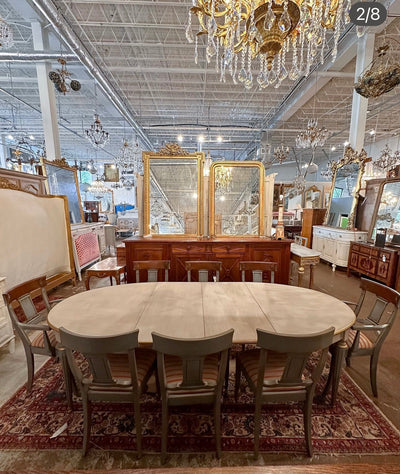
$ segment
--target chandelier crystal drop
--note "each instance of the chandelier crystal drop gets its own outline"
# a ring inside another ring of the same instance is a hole
[[[221,194],[229,193],[231,189],[230,187],[232,179],[232,168],[224,166],[219,166],[215,168],[215,190]]]
[[[0,17],[0,47],[4,49],[8,49],[14,45],[13,36],[13,31],[11,27],[9,26],[7,22]]]
[[[309,148],[314,149],[319,146],[323,146],[330,135],[330,132],[325,127],[321,128],[318,128],[318,124],[316,119],[310,119],[308,122],[307,129],[299,134],[296,138],[296,148]]]
[[[90,125],[90,129],[85,129],[85,136],[95,148],[102,148],[108,143],[109,139],[109,133],[104,130],[100,120],[98,114],[94,114],[94,123]]]
[[[273,155],[274,157],[274,161],[279,161],[280,164],[288,158],[290,149],[286,145],[286,148],[282,143],[280,147],[276,147],[275,146]]]
[[[195,42],[195,62],[198,57],[198,38],[203,35],[206,37],[206,59],[208,63],[215,59],[216,71],[220,73],[220,80],[225,82],[225,77],[229,72],[235,84],[241,81],[248,90],[256,83],[262,88],[275,84],[277,88],[286,77],[296,81],[301,75],[308,76],[312,63],[323,63],[328,41],[327,34],[328,29],[333,34],[332,59],[336,58],[338,41],[344,25],[348,23],[351,0],[193,0],[193,4],[188,13],[188,23],[186,29],[186,37],[189,43]],[[197,16],[199,29],[194,37],[192,29],[192,14]]]
[[[91,185],[89,186],[88,191],[93,194],[96,199],[101,199],[108,191],[109,193],[109,189],[100,178],[97,174],[96,180],[92,181]]]
[[[135,141],[129,142],[125,139],[123,144],[117,155],[115,157],[115,162],[116,166],[120,169],[121,175],[130,173],[134,175],[143,173],[142,150],[136,137]]]
[[[373,162],[374,167],[382,171],[388,171],[393,168],[400,163],[400,151],[398,150],[394,152],[390,149],[388,145],[386,144],[377,160]]]

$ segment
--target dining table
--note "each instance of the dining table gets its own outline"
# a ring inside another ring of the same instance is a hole
[[[62,301],[52,308],[48,315],[48,325],[56,331],[61,327],[83,336],[112,336],[139,329],[138,339],[141,346],[152,346],[152,331],[175,338],[200,338],[214,335],[234,328],[233,344],[255,344],[257,340],[256,328],[280,334],[303,335],[319,332],[333,326],[335,330],[331,351],[333,355],[329,379],[332,390],[332,404],[336,398],[341,370],[346,352],[345,331],[353,325],[356,317],[351,308],[333,296],[307,288],[278,284],[247,282],[148,282],[102,287],[74,295]]]

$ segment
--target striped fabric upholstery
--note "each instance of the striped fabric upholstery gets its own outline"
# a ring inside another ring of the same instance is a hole
[[[44,348],[44,336],[43,331],[39,331],[41,332],[35,336],[31,343],[31,346]],[[55,347],[57,345],[57,341],[56,334],[53,330],[47,331],[47,332],[51,345]]]
[[[108,357],[113,378],[121,382],[126,382],[130,383],[131,379],[130,375],[128,358],[128,354],[109,354]],[[138,379],[139,386],[140,385],[149,371],[155,360],[156,356],[154,351],[150,349],[135,349]]]
[[[372,349],[374,346],[374,344],[361,330],[360,333],[358,348],[361,349]],[[345,341],[349,348],[350,347],[351,347],[353,343],[356,336],[357,331],[352,329],[351,329],[347,332]]]
[[[174,392],[181,394],[179,395],[188,394],[193,394],[206,393],[214,389],[217,383],[219,359],[217,353],[206,357],[204,361],[203,372],[203,380],[208,386],[194,390],[183,389],[181,390],[174,390]],[[180,382],[182,382],[183,377],[182,374],[182,361],[180,357],[168,355],[164,355],[164,360],[167,389],[175,389]]]
[[[264,374],[264,383],[271,381],[280,379],[284,370],[287,357],[287,354],[268,351],[267,361]],[[253,350],[245,351],[239,354],[240,360],[245,370],[255,386],[257,385],[258,372],[260,353],[260,349],[255,349]],[[295,387],[285,387],[282,386],[278,387],[264,387],[262,391],[285,391],[302,390],[303,386]]]

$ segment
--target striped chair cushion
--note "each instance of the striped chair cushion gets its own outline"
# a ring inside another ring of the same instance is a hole
[[[130,374],[128,358],[128,354],[109,354],[108,357],[113,378],[121,382],[126,382],[130,383],[131,379]],[[154,351],[150,349],[136,349],[136,359],[138,380],[140,386],[150,370],[155,361],[156,355]]]
[[[374,346],[374,344],[361,330],[360,333],[358,348],[361,349],[372,349]],[[351,329],[347,332],[345,341],[349,348],[350,347],[351,347],[353,343],[356,336],[357,331],[352,329]]]
[[[207,384],[204,388],[194,389],[189,389],[185,388],[181,390],[175,390],[173,391],[180,394],[178,395],[208,393],[214,390],[218,380],[218,375],[219,359],[217,353],[206,357],[204,361],[203,370],[203,382]],[[182,359],[176,356],[164,355],[164,361],[167,389],[175,389],[179,383],[181,383],[183,378],[182,371]]]
[[[285,367],[287,356],[286,354],[269,351],[268,354],[267,361],[264,373],[264,383],[265,383],[280,379],[283,373]],[[257,385],[260,351],[258,348],[253,350],[245,351],[238,354],[241,363],[255,386]],[[262,391],[290,391],[303,389],[303,386],[286,387],[282,386],[276,387],[264,387]]]
[[[44,335],[43,331],[40,331],[33,339],[30,344],[34,347],[37,347],[44,348]],[[47,331],[47,332],[51,345],[55,347],[57,343],[56,333],[52,330]]]

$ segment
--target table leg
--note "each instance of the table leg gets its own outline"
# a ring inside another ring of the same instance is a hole
[[[118,272],[117,271],[115,277],[116,281],[116,285],[120,285],[120,273]]]
[[[314,266],[316,265],[312,264],[310,266],[310,274],[309,285],[309,289],[312,289],[313,285],[313,274]]]
[[[85,281],[86,290],[89,290],[90,286],[89,288],[89,283],[91,276],[92,275],[87,275]]]
[[[323,392],[319,398],[322,402],[325,399],[331,388],[331,407],[335,404],[338,391],[339,384],[341,371],[345,358],[347,351],[347,344],[342,340],[331,346],[332,355],[330,369],[327,382]]]
[[[303,274],[304,274],[304,266],[300,265],[299,264],[298,271],[298,286],[301,287]]]

